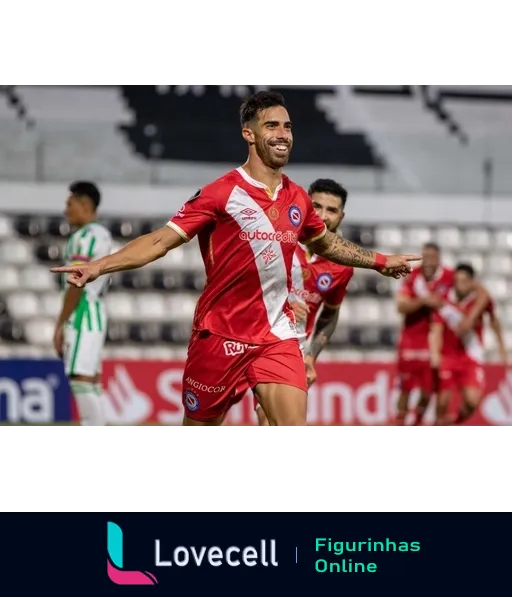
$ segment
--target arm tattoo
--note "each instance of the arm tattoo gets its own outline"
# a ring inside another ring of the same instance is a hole
[[[324,306],[318,320],[313,333],[313,337],[309,348],[307,352],[308,356],[312,356],[316,359],[328,343],[337,326],[339,318],[339,308],[333,309]]]
[[[335,263],[343,265],[366,269],[373,269],[375,264],[376,257],[376,253],[370,250],[361,247],[329,231],[320,239],[310,244],[310,248],[317,254]]]

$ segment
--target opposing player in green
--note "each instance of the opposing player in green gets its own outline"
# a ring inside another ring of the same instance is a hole
[[[104,301],[110,281],[108,276],[100,278],[83,288],[69,285],[64,275],[62,279],[63,299],[61,312],[56,324],[54,335],[54,346],[58,355],[63,359],[72,392],[75,398],[82,426],[106,426],[103,404],[103,389],[101,383],[101,358],[106,337],[107,319]],[[110,255],[112,248],[112,239],[109,230],[97,222],[97,213],[101,200],[101,193],[95,184],[88,182],[75,182],[69,187],[70,194],[67,200],[65,214],[67,220],[71,227],[77,229],[68,240],[65,252],[65,261],[67,265],[85,264]]]

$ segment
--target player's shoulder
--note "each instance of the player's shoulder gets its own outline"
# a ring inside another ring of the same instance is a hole
[[[96,237],[108,240],[112,240],[112,235],[108,227],[104,224],[100,222],[95,222],[88,225],[88,232]]]
[[[407,278],[407,279],[411,282],[423,276],[423,269],[420,267],[418,267],[412,270],[412,271]]]
[[[323,257],[319,256],[318,259],[323,264],[327,264],[332,272],[338,279],[343,280],[351,279],[355,272],[355,268],[351,266],[333,263],[332,261],[328,260]]]
[[[353,276],[355,272],[355,268],[351,266],[341,265],[343,264],[337,264],[321,256],[317,256],[316,264],[318,263],[329,268],[329,271],[335,276],[336,280],[340,283],[347,283]]]
[[[343,268],[340,272],[343,277],[344,280],[350,280],[353,276],[355,272],[355,268],[350,266],[340,266]]]
[[[401,282],[398,288],[398,296],[405,296],[409,297],[414,294],[414,289],[416,285],[416,281],[423,276],[423,272],[421,267],[415,269],[405,278]]]
[[[283,188],[291,194],[298,198],[303,200],[308,203],[311,203],[311,198],[307,192],[303,187],[291,180],[288,176],[283,174],[282,177],[282,184]]]
[[[235,169],[230,171],[213,181],[207,184],[197,191],[196,195],[191,198],[192,200],[203,196],[213,198],[225,197],[227,193],[231,192],[234,188],[236,186],[240,185],[243,180],[237,169]]]
[[[338,283],[343,285],[348,283],[352,278],[354,276],[355,270],[352,266],[346,266],[338,264],[333,264],[333,272]]]

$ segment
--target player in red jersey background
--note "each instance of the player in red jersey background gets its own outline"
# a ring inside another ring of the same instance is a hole
[[[493,329],[496,334],[501,357],[506,366],[507,354],[501,330],[501,325],[496,313],[494,302],[489,300],[485,311],[478,319],[473,329],[461,337],[458,332],[461,321],[474,308],[478,298],[475,271],[471,265],[460,264],[455,271],[454,288],[449,291],[446,303],[433,314],[430,338],[431,366],[439,369],[440,391],[437,404],[437,425],[444,425],[451,422],[447,416],[448,407],[455,391],[460,390],[462,398],[462,405],[458,416],[454,423],[461,424],[468,420],[476,410],[482,398],[485,387],[485,381],[483,368],[485,351],[483,339],[484,315],[488,314]]]
[[[385,256],[362,248],[329,231],[316,213],[307,193],[282,173],[282,169],[288,162],[293,143],[292,124],[282,96],[276,93],[259,92],[244,102],[241,111],[242,136],[249,146],[249,159],[244,165],[201,189],[163,228],[133,241],[117,253],[90,264],[51,269],[56,273],[68,272],[68,283],[81,287],[104,274],[143,267],[197,235],[207,275],[206,285],[197,305],[183,383],[184,425],[220,425],[229,409],[235,388],[241,379],[248,379],[272,425],[306,425],[307,383],[302,355],[297,338],[294,315],[288,302],[293,258],[298,243],[308,244],[312,252],[338,264],[376,270],[386,276],[400,278],[407,276],[411,270],[410,262],[419,261],[421,257],[410,255]]]
[[[298,245],[294,258],[292,273],[292,287],[289,301],[297,320],[297,331],[302,350],[304,354],[308,387],[315,383],[317,376],[315,367],[317,358],[328,343],[337,326],[340,308],[346,295],[348,285],[353,276],[354,268],[335,264],[310,252],[307,246]],[[349,193],[341,184],[329,179],[319,179],[310,185],[309,192],[315,211],[331,232],[337,232],[345,216],[345,208]],[[260,426],[268,425],[268,420],[256,400],[255,406]]]
[[[404,282],[398,295],[398,310],[405,317],[398,349],[398,376],[400,393],[398,405],[397,424],[403,425],[408,414],[410,394],[414,389],[420,389],[420,401],[417,407],[415,425],[420,424],[437,385],[437,371],[430,366],[429,337],[432,313],[443,306],[445,300],[454,283],[454,271],[442,265],[440,247],[433,243],[427,243],[422,250],[423,259],[421,267],[415,270]],[[472,309],[467,312],[465,319],[460,321],[459,334],[472,328],[488,304],[489,297],[486,291],[479,285],[475,290],[477,297]]]

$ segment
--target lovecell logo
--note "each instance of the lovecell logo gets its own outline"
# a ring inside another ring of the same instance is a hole
[[[108,558],[107,565],[108,575],[111,581],[118,585],[156,585],[158,581],[155,576],[148,572],[136,571],[128,571],[123,569],[123,531],[116,523],[108,522],[107,529],[107,544]]]

